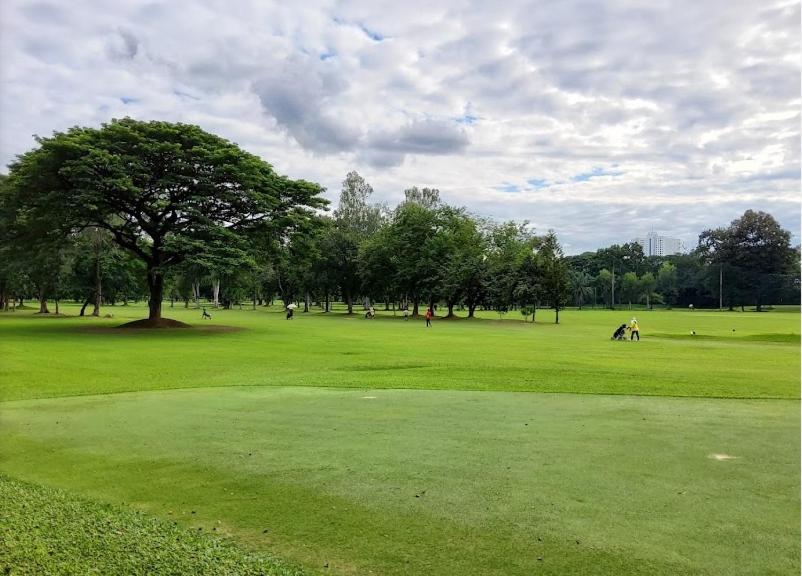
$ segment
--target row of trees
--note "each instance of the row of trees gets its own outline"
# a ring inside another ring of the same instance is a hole
[[[339,205],[332,218],[321,218],[320,234],[302,240],[306,258],[293,262],[291,273],[295,280],[284,287],[283,299],[290,300],[300,295],[318,294],[338,290],[351,313],[357,299],[383,301],[388,307],[397,304],[409,306],[413,315],[417,315],[422,304],[433,307],[440,302],[445,307],[447,316],[453,316],[456,305],[466,308],[470,318],[479,306],[505,312],[515,306],[534,310],[542,304],[555,309],[555,321],[559,322],[559,312],[570,296],[567,268],[560,244],[552,231],[538,237],[526,225],[509,222],[499,224],[474,217],[464,209],[442,203],[438,189],[412,187],[405,191],[405,200],[392,210],[370,202],[372,188],[358,173],[352,172],[344,180]]]
[[[617,245],[568,258],[573,280],[575,303],[581,305],[580,296],[586,303],[591,296],[606,308],[634,303],[726,308],[753,306],[760,311],[765,303],[784,304],[800,304],[800,250],[790,245],[791,235],[770,215],[764,212],[748,210],[727,227],[705,230],[700,234],[698,246],[689,253],[662,257],[646,257],[637,243]]]
[[[39,140],[39,147],[19,157],[0,185],[0,305],[6,309],[25,298],[37,298],[41,312],[48,313],[48,300],[75,299],[98,315],[101,305],[148,297],[150,321],[159,322],[163,301],[230,306],[251,300],[254,307],[278,297],[286,303],[301,302],[306,310],[315,302],[328,311],[332,300],[343,300],[351,314],[355,306],[378,300],[388,307],[408,305],[416,315],[420,307],[442,304],[450,317],[458,306],[472,316],[478,307],[503,313],[515,308],[534,321],[539,307],[553,307],[557,323],[562,306],[657,304],[738,305],[798,300],[799,253],[790,247],[790,236],[767,214],[749,211],[729,227],[702,232],[699,247],[689,255],[647,259],[638,244],[618,245],[566,258],[553,231],[538,235],[527,224],[490,222],[442,201],[438,189],[413,187],[405,191],[405,199],[393,209],[371,202],[372,188],[356,171],[346,175],[337,208],[329,215],[318,185],[277,175],[268,163],[194,126],[123,119],[97,129],[77,128]]]

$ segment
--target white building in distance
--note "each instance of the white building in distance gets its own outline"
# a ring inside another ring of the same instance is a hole
[[[682,240],[661,235],[652,231],[644,237],[635,238],[634,242],[640,244],[645,256],[664,256],[677,254],[681,254],[686,252],[685,246]]]

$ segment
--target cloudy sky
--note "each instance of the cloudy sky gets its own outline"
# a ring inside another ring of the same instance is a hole
[[[189,122],[219,134],[268,160],[281,173],[320,182],[335,201],[346,172],[356,169],[374,186],[376,200],[394,205],[411,185],[439,187],[445,201],[497,219],[529,220],[538,231],[555,228],[569,254],[625,241],[652,229],[694,243],[702,228],[724,225],[748,208],[768,210],[800,239],[800,10],[798,2],[734,1],[608,1],[472,2],[459,0],[380,2],[162,1],[1,1],[0,6],[0,160],[3,165],[34,145],[32,134],[46,135],[73,125],[95,125],[121,116]]]

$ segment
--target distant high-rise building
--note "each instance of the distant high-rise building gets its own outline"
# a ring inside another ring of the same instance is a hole
[[[634,242],[640,244],[645,256],[663,256],[686,253],[685,247],[683,241],[679,239],[660,235],[652,231],[648,233],[645,237],[634,238]]]

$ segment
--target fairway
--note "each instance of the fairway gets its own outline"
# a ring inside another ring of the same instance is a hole
[[[311,574],[794,574],[799,572],[799,309],[756,313],[697,311],[637,311],[643,341],[610,342],[613,328],[633,315],[628,311],[564,311],[557,327],[551,311],[540,310],[537,325],[489,313],[482,319],[435,320],[433,328],[381,311],[377,320],[314,312],[286,321],[277,309],[214,311],[212,321],[201,324],[198,311],[175,308],[165,315],[194,323],[194,329],[139,332],[112,328],[143,313],[141,307],[114,307],[114,319],[36,317],[27,311],[0,315],[0,398],[0,473],[95,501],[138,510],[189,529],[224,537],[245,550],[267,551]]]

